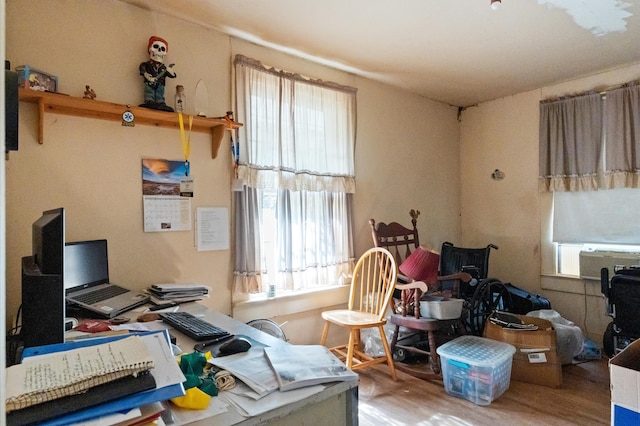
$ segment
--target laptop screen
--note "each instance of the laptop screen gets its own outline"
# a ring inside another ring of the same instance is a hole
[[[83,241],[66,243],[64,257],[64,284],[66,295],[72,290],[76,291],[91,286],[109,282],[107,244],[107,240],[101,239],[102,240]]]

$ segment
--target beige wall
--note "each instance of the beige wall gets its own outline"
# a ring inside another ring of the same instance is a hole
[[[640,74],[640,63],[630,66],[495,100],[468,109],[462,114],[461,133],[461,202],[462,206],[461,227],[465,243],[473,246],[493,243],[499,246],[499,250],[492,253],[490,263],[490,275],[548,297],[552,307],[564,317],[578,324],[588,335],[599,343],[610,319],[604,315],[605,307],[598,282],[584,282],[577,279],[561,278],[544,275],[541,279],[541,271],[549,272],[551,263],[549,246],[541,246],[541,235],[548,231],[551,197],[547,194],[540,194],[537,189],[539,100],[591,90],[600,90],[638,78]],[[496,168],[505,172],[505,180],[493,181],[489,176]]]
[[[538,147],[538,98],[535,93],[530,92],[482,104],[466,109],[461,115],[461,159],[462,205],[461,224],[464,241],[467,246],[476,247],[492,243],[500,248],[490,254],[489,275],[528,287],[536,287],[539,280],[539,235],[540,223],[537,197]],[[504,180],[492,180],[491,175],[497,168],[506,174]]]
[[[115,122],[47,114],[44,121],[44,145],[36,143],[37,119],[35,105],[20,103],[20,146],[7,163],[7,271],[8,315],[14,315],[20,302],[20,257],[30,253],[30,226],[42,210],[61,206],[66,208],[66,236],[69,241],[102,238],[109,240],[110,270],[112,281],[134,288],[143,288],[155,282],[198,282],[212,286],[214,295],[210,300],[211,305],[225,312],[230,312],[230,293],[221,289],[227,288],[231,259],[229,250],[214,252],[196,252],[192,232],[144,233],[142,229],[141,158],[184,159],[179,132],[146,126],[124,127]],[[161,35],[169,40],[169,61],[175,61],[179,78],[168,80],[167,100],[171,105],[176,84],[184,84],[192,101],[197,80],[204,79],[210,94],[211,115],[223,115],[230,105],[229,40],[222,35],[113,1],[52,1],[30,2],[10,1],[7,5],[7,56],[14,65],[27,64],[59,76],[59,92],[81,97],[87,83],[95,90],[100,100],[136,105],[142,102],[142,81],[137,70],[139,63],[147,59],[146,41],[150,35]],[[192,208],[203,206],[230,207],[229,182],[230,168],[226,149],[215,162],[211,157],[210,138],[205,134],[193,133],[191,159],[196,188]]]
[[[421,210],[418,226],[423,243],[437,248],[446,239],[458,245],[482,246],[492,242],[501,248],[491,254],[490,275],[551,298],[552,307],[599,340],[608,319],[604,315],[604,304],[594,283],[540,276],[543,249],[539,237],[545,228],[548,199],[537,192],[538,152],[538,102],[551,96],[605,87],[639,77],[640,64],[500,99],[465,109],[458,123],[455,108],[368,80],[228,37],[215,31],[114,1],[86,0],[7,1],[6,54],[13,65],[27,64],[60,76],[59,91],[79,97],[88,83],[103,101],[136,104],[142,101],[142,84],[137,72],[138,64],[146,59],[146,41],[150,35],[160,35],[169,41],[168,61],[176,64],[178,78],[169,81],[166,100],[171,101],[176,83],[185,85],[188,101],[193,101],[196,82],[202,78],[208,87],[210,115],[217,116],[231,108],[231,62],[234,54],[240,53],[297,73],[359,88],[356,159],[357,191],[355,202],[357,255],[372,245],[367,220],[409,222],[408,210]],[[144,157],[182,159],[179,132],[142,126],[127,129],[114,122],[49,114],[45,118],[45,144],[37,145],[35,106],[21,103],[20,150],[11,154],[6,166],[7,252],[7,318],[10,325],[20,304],[20,258],[30,253],[30,225],[45,208],[66,207],[68,240],[108,238],[110,247],[110,267],[113,280],[138,289],[156,282],[199,282],[213,287],[209,305],[225,313],[232,313],[230,287],[232,272],[232,251],[196,252],[193,232],[143,233],[140,160]],[[231,207],[229,186],[231,171],[226,139],[216,160],[211,160],[210,141],[206,134],[193,134],[191,162],[197,190],[191,207]],[[274,315],[279,323],[290,321],[284,329],[293,342],[310,344],[319,338],[318,310],[310,314]],[[494,181],[489,177],[496,168],[506,173],[504,181]],[[243,318],[251,318],[251,306],[242,313]]]
[[[139,63],[147,59],[146,45],[149,35],[165,37],[169,43],[167,62],[175,63],[178,77],[167,82],[167,102],[171,104],[176,84],[184,84],[188,101],[193,102],[196,83],[202,78],[208,87],[210,116],[219,116],[231,108],[231,64],[233,54],[240,53],[301,74],[359,88],[356,160],[357,191],[355,204],[357,255],[372,246],[367,220],[410,222],[408,211],[413,208],[421,211],[419,226],[423,242],[437,247],[445,240],[460,240],[458,212],[460,208],[459,130],[455,108],[355,76],[227,37],[218,32],[111,0],[7,0],[7,57],[14,66],[26,64],[59,76],[59,92],[81,97],[87,83],[97,92],[99,100],[135,105],[142,102],[142,81],[137,70]],[[193,232],[144,233],[142,227],[141,158],[182,159],[179,131],[139,125],[131,129],[114,122],[52,114],[45,115],[45,143],[40,145],[36,142],[37,122],[34,104],[20,103],[20,149],[6,162],[7,256],[7,319],[11,325],[20,303],[20,257],[30,254],[30,226],[43,210],[63,206],[67,212],[67,240],[109,239],[111,280],[139,289],[158,282],[195,282],[212,286],[212,296],[206,303],[224,313],[231,313],[232,250],[196,252]],[[231,161],[226,138],[217,159],[212,161],[209,136],[193,133],[191,158],[195,189],[192,207],[231,207]],[[287,336],[296,343],[312,343],[318,341],[320,330],[308,331],[319,324],[298,314],[277,321],[300,321],[299,326],[287,325]]]

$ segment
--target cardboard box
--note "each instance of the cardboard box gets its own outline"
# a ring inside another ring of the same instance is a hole
[[[609,361],[611,397],[611,425],[623,425],[640,424],[640,340],[636,340],[629,345]]]
[[[514,380],[556,388],[562,386],[562,364],[557,349],[557,339],[556,332],[551,322],[544,319],[512,314],[521,319],[527,324],[534,324],[538,326],[538,330],[521,330],[504,328],[489,321],[486,322],[484,333],[485,337],[513,345],[516,349],[513,359],[511,377]]]

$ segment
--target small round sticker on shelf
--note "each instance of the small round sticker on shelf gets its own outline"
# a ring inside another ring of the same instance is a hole
[[[129,109],[122,114],[122,126],[134,127],[135,125],[135,116]]]

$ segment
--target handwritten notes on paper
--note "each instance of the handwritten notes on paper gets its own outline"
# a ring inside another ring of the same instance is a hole
[[[104,344],[25,358],[22,364],[17,364],[6,369],[6,411],[8,412],[62,397],[79,393],[95,386],[148,370],[154,366],[154,362],[146,346],[137,335]]]

